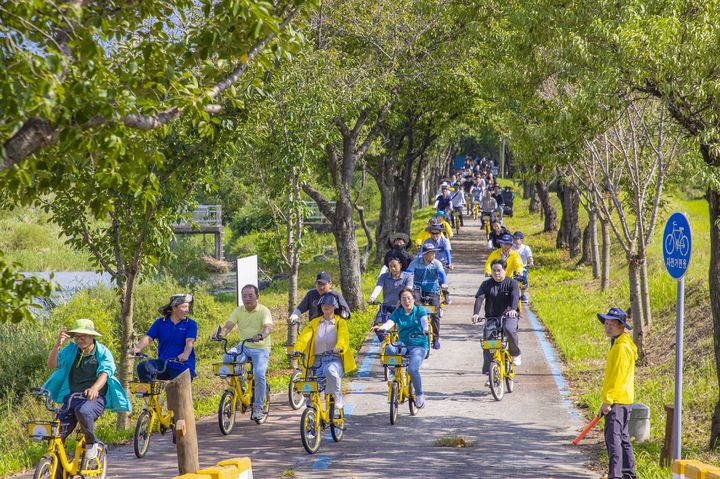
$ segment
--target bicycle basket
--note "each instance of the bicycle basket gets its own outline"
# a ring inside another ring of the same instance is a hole
[[[311,394],[319,391],[319,386],[318,381],[314,380],[299,380],[295,382],[295,386],[297,391],[302,394]]]
[[[496,349],[500,349],[502,346],[502,340],[500,339],[485,339],[487,340],[483,340],[483,349],[493,350]]]
[[[427,305],[423,305],[425,309],[428,314],[434,314],[436,311],[436,306],[434,305],[431,304]]]
[[[385,355],[383,364],[389,366],[401,366],[403,363],[403,356],[399,355]]]
[[[243,372],[244,363],[214,363],[213,366],[214,373],[218,376],[222,378],[230,376],[242,376]]]
[[[51,438],[60,437],[60,421],[32,421],[26,423],[28,430],[28,435],[35,441],[40,441]]]
[[[131,394],[141,398],[146,397],[150,395],[159,395],[164,388],[166,381],[157,381],[157,380],[150,383],[138,382],[131,382],[130,385]]]

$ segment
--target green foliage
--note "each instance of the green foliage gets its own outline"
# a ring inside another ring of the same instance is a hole
[[[35,277],[26,277],[14,271],[19,265],[6,262],[0,250],[0,323],[11,322],[18,323],[24,320],[32,319],[31,308],[40,308],[33,302],[35,298],[49,296],[53,288],[52,284]]]

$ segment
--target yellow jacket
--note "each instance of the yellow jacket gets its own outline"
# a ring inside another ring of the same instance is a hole
[[[602,392],[602,402],[609,404],[630,404],[634,403],[634,366],[638,356],[636,346],[630,337],[627,333],[623,333],[615,339],[608,353]]]
[[[353,354],[350,348],[349,339],[349,332],[346,320],[336,314],[335,319],[337,334],[337,342],[335,347],[342,350],[341,357],[345,374],[357,368]],[[310,321],[300,334],[295,344],[294,349],[305,354],[305,360],[308,365],[313,365],[315,361],[314,346],[315,348],[315,336],[322,316],[321,316]]]
[[[524,269],[522,259],[516,251],[511,250],[506,260],[507,265],[506,274],[508,277],[512,278],[514,274],[522,275]],[[501,249],[495,249],[488,257],[486,262],[484,271],[486,275],[490,275],[491,271],[491,263],[496,259],[502,259]]]
[[[417,248],[421,248],[424,242],[431,237],[430,233],[426,230],[422,230],[416,238],[415,243]],[[449,227],[448,223],[444,222],[446,233],[442,233],[444,237],[448,238],[448,243],[450,237],[447,232]],[[452,235],[452,230],[451,228],[449,234]]]

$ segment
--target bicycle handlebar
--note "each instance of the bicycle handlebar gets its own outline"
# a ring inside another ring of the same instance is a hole
[[[309,365],[305,362],[306,356],[304,352],[298,351],[293,352],[293,357],[302,358],[301,362],[304,368],[308,370],[313,369],[318,369],[314,367]],[[325,357],[334,356],[339,357],[339,353],[335,353],[331,351],[326,351],[315,355],[316,358],[321,357]]]
[[[228,354],[234,357],[234,362],[236,362],[238,357],[244,353],[245,343],[249,342],[253,343],[257,341],[252,338],[247,338],[241,342],[241,346],[239,352],[230,352],[227,347],[228,339],[219,335],[222,327],[218,327],[218,329],[211,339],[218,342],[223,342],[223,347],[225,354]]]
[[[73,399],[78,398],[85,398],[84,392],[76,392],[71,394],[68,398],[67,404],[60,407],[53,407],[53,402],[50,397],[50,393],[48,390],[41,388],[31,388],[31,392],[33,395],[40,396],[44,397],[45,407],[47,410],[56,414],[59,414],[67,410],[72,402]]]

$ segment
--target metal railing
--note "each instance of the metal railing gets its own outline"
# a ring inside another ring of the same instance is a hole
[[[305,221],[310,222],[315,222],[326,223],[329,221],[325,217],[320,211],[319,207],[315,201],[305,201]],[[328,201],[329,205],[334,208],[336,201]]]
[[[222,226],[222,209],[221,205],[198,205],[191,214],[192,221],[183,221],[179,223],[175,223],[175,226],[184,226],[189,225],[192,223],[202,226]]]

